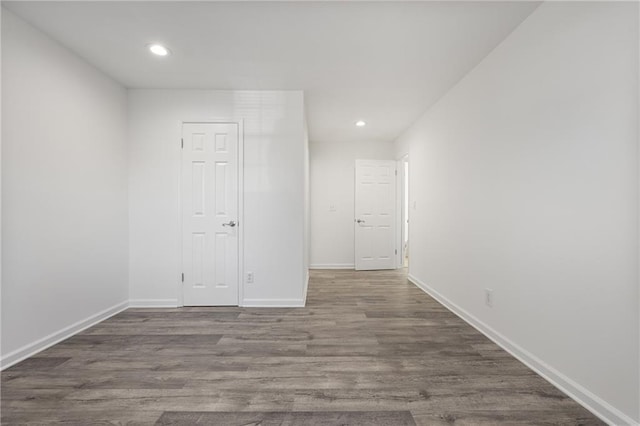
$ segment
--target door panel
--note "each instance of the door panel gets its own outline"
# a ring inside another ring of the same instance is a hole
[[[395,213],[396,207],[395,162],[383,160],[356,160],[355,191],[355,270],[395,269]]]
[[[181,192],[182,196],[183,268],[184,277],[183,290],[183,305],[188,306],[205,306],[238,305],[238,125],[234,123],[184,123],[183,129],[182,178]]]

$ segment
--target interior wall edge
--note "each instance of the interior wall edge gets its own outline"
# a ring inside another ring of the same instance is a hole
[[[515,343],[505,336],[456,304],[414,275],[408,273],[408,280],[489,339],[582,406],[611,426],[622,425],[636,426],[640,424],[598,396],[588,390],[528,351]]]

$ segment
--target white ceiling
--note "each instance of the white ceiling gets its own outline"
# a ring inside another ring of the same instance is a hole
[[[304,89],[311,140],[341,142],[372,140],[392,141],[485,56],[536,8],[539,3],[521,2],[264,2],[100,2],[80,1],[8,2],[2,4],[45,32],[127,87],[136,88],[285,89]],[[168,58],[153,57],[144,47],[150,42],[162,42],[174,53]],[[367,121],[365,128],[353,126],[359,118]]]

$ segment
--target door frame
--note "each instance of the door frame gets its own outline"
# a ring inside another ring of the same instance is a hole
[[[238,127],[238,162],[237,166],[238,192],[238,216],[237,221],[238,225],[237,229],[238,237],[238,306],[243,307],[244,291],[244,191],[244,119],[240,118],[211,118],[207,119],[184,120],[179,123],[180,135],[180,142],[178,160],[180,164],[178,168],[178,202],[177,206],[178,212],[178,230],[177,259],[179,259],[178,271],[176,273],[178,307],[184,307],[183,286],[182,277],[184,261],[183,256],[183,240],[182,236],[183,230],[182,197],[182,157],[183,153],[182,144],[183,128],[184,124],[236,124]]]
[[[404,154],[396,160],[396,168],[397,172],[396,179],[396,209],[397,213],[396,220],[396,244],[398,248],[396,255],[396,268],[398,269],[403,267],[404,263],[404,257],[405,253],[404,246],[404,226],[403,222],[405,214],[405,200],[405,186],[409,185],[408,177],[405,173],[404,163],[409,163],[409,154]],[[406,211],[408,221],[410,209]]]

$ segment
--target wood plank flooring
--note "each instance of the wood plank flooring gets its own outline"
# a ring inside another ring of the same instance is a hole
[[[237,417],[238,424],[296,424],[330,424],[331,412],[409,412],[417,425],[599,425],[603,423],[407,281],[403,270],[382,272],[320,271],[311,272],[307,308],[219,308],[129,309],[3,372],[2,376],[1,413],[2,424],[196,424],[234,424],[232,412],[246,413]],[[242,422],[247,412],[265,413],[273,422]],[[300,413],[278,423],[276,413]],[[398,415],[396,424],[406,424],[407,418]]]
[[[168,425],[191,424],[229,425],[248,426],[254,425],[265,426],[319,425],[379,426],[393,425],[398,426],[417,426],[409,411],[380,411],[362,412],[358,411],[330,412],[324,412],[165,412],[156,424],[161,426]]]

